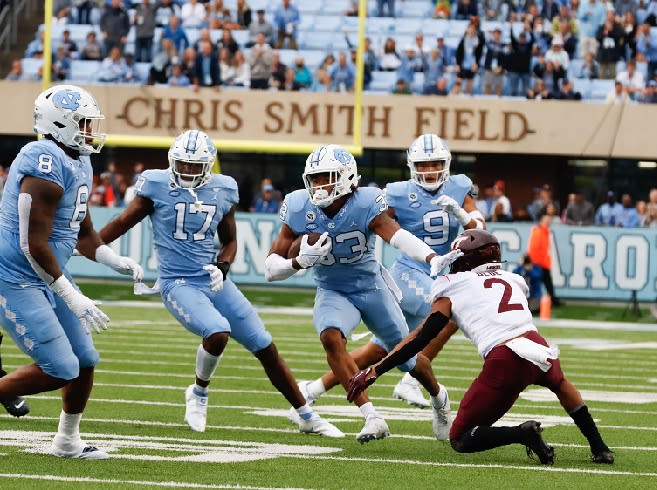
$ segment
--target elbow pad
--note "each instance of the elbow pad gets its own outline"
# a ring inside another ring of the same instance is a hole
[[[277,254],[270,254],[265,261],[265,279],[270,282],[272,281],[283,280],[294,275],[297,271],[292,264],[292,259],[286,259]]]
[[[411,258],[420,262],[426,262],[427,255],[428,256],[435,253],[428,245],[404,229],[401,228],[395,232],[391,238],[389,243],[403,253]]]

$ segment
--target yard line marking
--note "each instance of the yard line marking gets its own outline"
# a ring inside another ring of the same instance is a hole
[[[5,478],[35,480],[70,482],[78,482],[107,484],[138,485],[156,487],[181,488],[220,489],[235,489],[256,490],[260,489],[267,490],[292,490],[292,487],[266,487],[258,485],[257,487],[238,485],[207,484],[183,482],[162,482],[138,480],[105,479],[88,477],[69,477],[45,474],[40,475],[16,473],[0,473],[0,477]]]

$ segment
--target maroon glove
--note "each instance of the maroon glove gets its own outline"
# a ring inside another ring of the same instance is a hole
[[[347,395],[348,402],[353,402],[356,397],[377,380],[377,376],[375,371],[372,367],[360,371],[349,380],[349,387]]]

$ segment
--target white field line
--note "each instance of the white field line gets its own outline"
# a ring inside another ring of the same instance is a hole
[[[134,485],[152,487],[177,488],[221,489],[260,490],[277,490],[281,487],[267,487],[259,485],[255,487],[240,485],[205,484],[188,482],[163,482],[143,480],[134,480],[106,479],[86,477],[68,477],[57,475],[40,474],[42,475],[18,473],[0,473],[0,478],[7,478],[19,480],[61,481],[62,482],[76,482],[121,485]],[[292,490],[288,487],[279,490]]]
[[[565,319],[543,320],[535,319],[534,322],[538,327],[551,328],[558,328],[581,329],[588,330],[592,329],[622,331],[651,332],[657,332],[657,324],[640,324],[628,322],[595,321],[593,320],[573,320]],[[283,307],[261,306],[255,305],[257,311],[262,314],[277,314],[295,316],[312,316],[312,308],[308,307]],[[164,307],[160,302],[120,301],[105,301],[102,305],[111,306],[145,308],[157,308],[164,309]]]

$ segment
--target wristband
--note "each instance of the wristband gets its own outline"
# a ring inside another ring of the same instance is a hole
[[[222,272],[223,278],[225,280],[230,268],[231,264],[228,262],[217,259],[216,263],[216,267]]]

